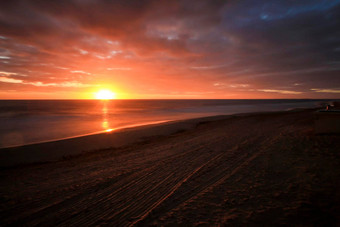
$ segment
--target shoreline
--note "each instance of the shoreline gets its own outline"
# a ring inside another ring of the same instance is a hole
[[[218,115],[208,117],[194,118],[183,120],[166,121],[166,122],[135,126],[120,128],[112,131],[87,134],[82,136],[78,136],[62,139],[11,147],[0,148],[0,168],[9,167],[26,164],[40,163],[58,161],[66,158],[80,155],[85,153],[112,148],[117,148],[126,146],[146,140],[150,137],[161,136],[169,136],[177,132],[184,131],[194,128],[198,124],[202,122],[220,120],[228,118],[233,115]]]
[[[58,161],[67,158],[80,155],[84,153],[107,149],[110,148],[117,148],[127,146],[138,142],[142,142],[152,137],[163,136],[169,136],[178,132],[186,131],[194,128],[202,122],[211,122],[220,120],[224,120],[229,118],[243,116],[251,116],[269,114],[282,113],[296,111],[315,110],[319,108],[298,108],[282,111],[270,111],[232,114],[228,115],[220,115],[203,117],[180,120],[171,120],[148,124],[136,125],[129,126],[102,132],[92,133],[84,135],[55,140],[10,147],[0,148],[0,168],[10,167],[19,165]]]
[[[246,100],[212,99],[202,100],[164,100],[164,102],[153,100],[138,101],[134,100],[125,101],[113,100],[106,102],[96,100],[92,104],[78,103],[74,100],[62,102],[50,101],[46,104],[33,101],[28,103],[17,101],[10,103],[2,103],[0,112],[1,118],[0,149],[5,148],[16,147],[77,137],[99,133],[111,128],[122,129],[136,123],[148,124],[154,121],[172,121],[218,115],[228,115],[240,113],[247,113],[269,111],[283,111],[293,108],[311,108],[331,102],[329,100],[315,100],[295,99],[251,100]],[[135,105],[145,107],[135,109]],[[143,108],[149,109],[145,113]],[[31,107],[26,109],[27,104]],[[104,113],[104,108],[107,113]]]
[[[0,151],[3,149],[10,149],[36,145],[45,143],[49,143],[61,141],[66,140],[75,139],[83,137],[97,135],[101,135],[114,132],[123,130],[128,129],[146,126],[156,125],[169,122],[172,122],[172,120],[166,120],[162,121],[159,121],[149,122],[138,124],[133,124],[115,128],[110,128],[106,130],[103,130],[90,133],[86,133],[78,135],[72,136],[64,137],[57,139],[44,140],[36,142],[29,143],[20,145],[15,145],[4,147],[0,147]]]

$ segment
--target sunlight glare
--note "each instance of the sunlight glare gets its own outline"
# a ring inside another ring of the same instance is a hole
[[[116,94],[109,90],[108,90],[105,89],[101,90],[96,93],[95,94],[95,98],[98,99],[104,100],[115,99],[116,95]]]

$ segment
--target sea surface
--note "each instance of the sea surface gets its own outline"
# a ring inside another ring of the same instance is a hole
[[[175,120],[217,115],[225,115],[241,113],[287,110],[297,108],[310,108],[320,106],[329,100],[284,100],[279,100],[105,100],[0,100],[0,148],[61,139],[96,133],[113,131],[117,129],[136,126]]]

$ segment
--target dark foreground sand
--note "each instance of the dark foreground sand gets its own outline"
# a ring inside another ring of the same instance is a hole
[[[315,135],[313,131],[313,110],[299,111],[235,116],[208,122],[202,122],[195,127],[169,136],[155,136],[143,141],[118,148],[107,149],[88,153],[75,157],[48,163],[2,168],[1,172],[0,209],[0,225],[84,226],[93,225],[125,226],[132,225],[246,225],[328,225],[340,225],[340,135]]]

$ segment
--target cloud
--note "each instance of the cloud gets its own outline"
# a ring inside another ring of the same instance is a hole
[[[84,84],[80,83],[75,81],[58,83],[45,83],[40,81],[32,82],[27,82],[22,80],[5,77],[0,77],[0,82],[7,83],[22,84],[26,85],[30,85],[38,87],[66,87],[64,88],[72,87],[76,88],[87,87],[91,87],[94,85]]]
[[[222,64],[224,65],[219,65],[203,66],[194,66],[190,67],[191,69],[200,70],[208,70],[222,68],[227,66],[227,64]]]
[[[340,93],[340,89],[318,89],[312,88],[314,89],[309,89],[315,92],[324,93]]]
[[[23,80],[21,80],[5,77],[0,77],[0,82],[9,83],[23,83]]]
[[[94,82],[93,74],[100,81],[120,84],[137,92],[144,92],[145,88],[157,90],[157,80],[170,81],[184,88],[191,89],[193,84],[200,89],[213,89],[211,85],[216,81],[226,84],[228,88],[242,89],[245,84],[255,88],[271,87],[261,92],[284,94],[299,94],[314,95],[321,93],[310,89],[317,87],[321,90],[326,90],[334,84],[340,83],[339,45],[340,7],[339,1],[324,0],[280,1],[270,2],[263,0],[258,1],[182,0],[156,0],[124,1],[88,0],[84,1],[72,0],[48,1],[13,0],[0,2],[0,67],[3,72],[10,72],[15,74],[0,74],[4,79],[20,80],[19,76],[26,75],[24,83],[37,83],[32,86],[71,87],[76,85],[65,85],[70,81],[77,81],[85,85]],[[298,83],[299,91],[289,91],[288,87]],[[108,74],[108,70],[118,72]],[[140,83],[147,80],[147,85]]]
[[[82,71],[83,70],[73,70],[69,72],[73,73],[82,74],[91,75],[91,73]]]
[[[0,56],[0,59],[11,59],[11,57],[7,56]]]
[[[111,67],[106,69],[110,71],[115,70],[121,70],[125,71],[128,70],[126,71],[132,70],[132,68],[124,67]]]
[[[295,91],[287,90],[283,90],[267,89],[257,89],[257,91],[267,92],[272,93],[289,94],[290,95],[302,94],[304,92]]]
[[[18,76],[25,77],[26,75],[16,73],[12,72],[10,72],[0,71],[0,75],[3,76],[7,77],[8,76]]]
[[[249,84],[230,84],[218,82],[217,82],[212,85],[220,89],[231,88],[246,88],[250,86]]]
[[[40,87],[73,87],[77,88],[86,87],[91,87],[92,85],[83,84],[78,82],[71,82],[53,83],[44,83],[39,81],[37,82],[26,82],[22,84],[26,84],[35,86]]]

